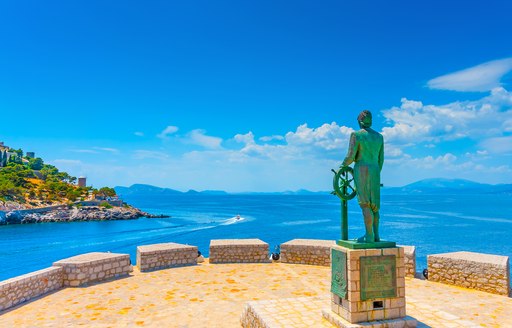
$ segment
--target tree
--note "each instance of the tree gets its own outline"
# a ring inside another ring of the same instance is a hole
[[[29,160],[28,166],[33,170],[41,170],[44,166],[44,162],[41,158],[37,157],[38,158],[31,158],[27,159]]]
[[[116,197],[116,193],[114,189],[112,188],[107,187],[103,187],[98,190],[93,191],[93,195],[98,198]]]

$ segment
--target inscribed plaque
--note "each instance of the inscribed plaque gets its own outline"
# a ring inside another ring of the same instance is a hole
[[[331,274],[331,292],[343,299],[346,299],[347,291],[347,256],[344,252],[331,248]]]
[[[366,300],[380,298],[387,298],[396,297],[397,294],[396,289],[397,284],[396,279],[396,259],[395,255],[387,255],[385,256],[373,256],[361,257],[360,260],[361,300]]]

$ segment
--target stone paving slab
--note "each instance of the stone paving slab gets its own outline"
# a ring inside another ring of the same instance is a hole
[[[255,246],[262,245],[266,245],[266,243],[259,239],[214,239],[210,241],[210,246],[219,247],[229,247],[234,245],[239,246],[250,246],[257,245]]]
[[[263,264],[211,264],[207,261],[196,266],[174,268],[144,273],[135,270],[129,277],[83,287],[62,289],[51,294],[0,313],[0,327],[159,327],[195,328],[208,327],[217,327],[221,328],[240,327],[240,317],[247,303],[254,301],[296,298],[325,298],[325,305],[312,312],[318,322],[322,316],[321,310],[329,305],[330,267],[279,263]],[[512,298],[432,282],[406,278],[407,314],[418,320],[418,327],[512,327]],[[304,303],[311,308],[319,302]]]
[[[111,253],[101,252],[90,252],[92,253],[87,253],[71,257],[54,262],[53,265],[56,266],[74,265],[78,266],[83,265],[88,265],[97,263],[102,262],[110,261],[110,260],[126,256],[126,254]]]

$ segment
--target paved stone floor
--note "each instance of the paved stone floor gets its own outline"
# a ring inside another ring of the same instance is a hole
[[[301,320],[307,320],[309,328],[326,326],[320,310],[325,299],[325,307],[329,306],[329,267],[275,263],[271,264],[210,264],[206,262],[200,265],[142,273],[135,270],[130,277],[81,288],[66,288],[0,314],[0,327],[73,327],[77,326],[100,327],[135,327],[139,326],[156,327],[240,327],[240,317],[246,303],[250,301],[300,298],[307,309],[304,319],[297,318],[296,314],[288,315],[287,311],[295,312],[289,307],[276,312],[279,317],[287,316],[290,322],[299,324]],[[416,279],[406,279],[408,315],[417,319],[422,327],[512,327],[512,298],[505,297]]]

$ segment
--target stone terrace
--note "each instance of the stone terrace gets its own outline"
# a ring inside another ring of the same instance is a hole
[[[240,317],[247,303],[265,300],[276,301],[293,298],[308,312],[303,320],[290,304],[279,302],[279,306],[274,309],[277,320],[287,322],[286,327],[327,327],[320,310],[329,305],[330,267],[322,266],[276,263],[266,264],[211,264],[207,262],[196,265],[142,273],[136,269],[129,277],[78,288],[66,288],[0,313],[0,327],[73,327],[82,325],[89,327],[131,327],[135,326],[158,327],[240,327]],[[419,327],[512,327],[511,311],[512,298],[416,279],[406,278],[407,313],[420,322]]]

